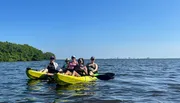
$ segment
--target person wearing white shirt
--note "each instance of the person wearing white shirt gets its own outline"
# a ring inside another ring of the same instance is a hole
[[[51,74],[59,72],[59,67],[57,63],[55,61],[55,57],[53,56],[50,57],[50,62],[46,68],[40,71],[44,72],[51,73]]]

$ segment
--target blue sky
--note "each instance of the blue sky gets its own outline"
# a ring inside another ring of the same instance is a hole
[[[179,58],[180,56],[180,0],[4,0],[0,2],[0,41],[6,41],[23,44],[28,44],[42,50],[43,52],[49,51],[55,53],[58,59],[69,57],[72,55],[76,55],[78,57],[90,58],[92,55],[98,58],[112,58],[116,57],[125,58],[127,57],[138,58],[150,57],[155,58]]]

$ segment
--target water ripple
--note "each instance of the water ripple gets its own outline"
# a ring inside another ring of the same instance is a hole
[[[95,82],[86,84],[82,84],[66,86],[59,86],[53,83],[50,83],[44,80],[29,80],[25,73],[26,68],[29,67],[39,70],[45,67],[48,63],[48,61],[26,62],[1,62],[0,65],[1,72],[0,79],[0,102],[16,102],[21,103],[25,102],[52,103],[60,103],[79,102],[86,101],[86,103],[107,103],[111,102],[116,103],[179,103],[180,101],[180,95],[179,97],[180,91],[180,59],[136,59],[132,60],[130,59],[118,60],[114,60],[108,59],[110,60],[96,60],[99,65],[99,72],[103,73],[108,72],[114,72],[116,75],[113,80],[105,81],[98,80]],[[57,61],[59,65],[63,65],[64,61]],[[89,61],[85,60],[86,64]]]

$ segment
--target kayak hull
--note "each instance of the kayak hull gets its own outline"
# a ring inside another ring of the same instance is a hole
[[[34,70],[30,68],[27,68],[26,71],[27,78],[28,77],[31,79],[47,79],[47,76],[45,72],[42,72]]]
[[[98,79],[96,77],[88,76],[77,77],[63,74],[61,73],[56,73],[54,76],[54,78],[55,82],[59,85],[65,85],[72,84],[85,83],[93,81],[96,81]]]

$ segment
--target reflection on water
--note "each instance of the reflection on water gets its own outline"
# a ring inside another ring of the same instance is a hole
[[[42,89],[43,87],[42,88],[43,85],[41,80],[33,80],[29,79],[27,83],[27,90],[32,91],[38,91]]]
[[[94,87],[95,89],[95,83],[93,82],[86,84],[77,84],[71,85],[61,86],[57,85],[56,88],[57,94],[62,94],[64,90],[68,90],[69,92],[74,93],[71,95],[75,96],[92,95],[94,94],[94,91],[92,91]]]
[[[33,86],[36,85],[42,81],[40,80],[36,80],[28,79],[27,85],[29,86]]]
[[[28,93],[38,96],[46,95],[47,96],[46,98],[52,93],[54,95],[56,94],[55,98],[53,102],[55,103],[62,102],[71,102],[73,101],[69,99],[72,98],[74,99],[77,98],[87,98],[89,96],[93,96],[95,93],[96,88],[97,90],[96,85],[96,83],[94,82],[87,83],[85,84],[81,84],[67,85],[63,86],[57,85],[57,84],[53,82],[49,83],[48,81],[44,80],[32,80],[28,79],[27,82],[27,87]],[[34,98],[27,98],[24,100],[31,101],[36,100],[37,102],[36,98],[32,97]],[[48,90],[49,92],[47,93],[44,91]]]

